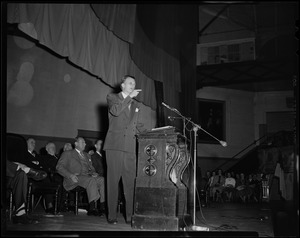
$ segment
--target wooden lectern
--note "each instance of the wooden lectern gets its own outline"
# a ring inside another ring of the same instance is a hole
[[[164,231],[176,231],[181,230],[192,223],[191,217],[187,212],[187,186],[181,181],[181,177],[190,160],[190,156],[187,149],[187,145],[182,141],[182,135],[175,132],[175,127],[163,127],[161,128],[156,128],[149,132],[138,135],[138,159],[134,206],[134,212],[132,220],[132,227],[136,229]]]

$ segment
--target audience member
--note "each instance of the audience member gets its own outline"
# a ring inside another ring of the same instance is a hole
[[[259,183],[257,179],[256,174],[249,174],[248,183],[249,188],[252,189],[252,193],[250,197],[249,198],[249,199],[253,198],[255,202],[258,202],[259,185]]]
[[[33,138],[29,138],[26,142],[27,142],[27,149],[28,151],[23,155],[25,156],[17,156],[17,153],[14,152],[13,158],[7,158],[13,162],[17,162],[27,166],[28,167],[29,167],[36,170],[40,170],[39,161],[39,159],[36,152],[34,151],[35,147],[35,141]],[[18,148],[15,149],[18,150]]]
[[[45,149],[47,153],[46,155],[40,157],[40,165],[42,169],[48,172],[55,172],[56,170],[56,166],[58,161],[58,157],[56,155],[56,145],[52,142],[48,142],[45,147]]]
[[[249,192],[249,188],[248,188],[246,179],[244,173],[240,173],[240,180],[237,181],[236,186],[237,191],[236,196],[240,198],[243,201],[241,202],[246,202],[246,198],[248,197]]]
[[[95,146],[96,151],[91,156],[92,163],[94,167],[96,172],[98,173],[100,182],[101,182],[100,189],[100,204],[99,213],[105,213],[105,175],[106,171],[105,162],[104,158],[101,152],[103,140],[97,140],[94,146]]]
[[[239,179],[236,180],[236,186],[237,190],[241,190],[245,188],[246,186],[246,179],[244,173],[240,173]]]
[[[207,188],[209,192],[209,199],[212,201],[213,200],[212,187],[213,182],[214,178],[216,175],[216,171],[212,171],[210,178],[207,185]]]
[[[28,176],[36,180],[40,180],[44,178],[39,172],[32,169],[23,164],[13,162],[9,160],[6,160],[6,170],[7,188],[10,188],[12,190],[14,205],[15,203],[15,211],[13,215],[12,220],[14,224],[33,224],[38,223],[38,220],[30,218],[26,212],[26,205],[28,185]]]
[[[216,199],[216,195],[221,195],[222,192],[224,187],[225,182],[225,178],[222,173],[223,173],[221,169],[219,169],[218,172],[218,174],[214,176],[211,186],[212,192],[213,201],[217,200]]]
[[[209,191],[207,189],[208,183],[210,176],[210,171],[207,171],[205,176],[201,178],[200,185],[197,184],[197,188],[199,195],[199,199],[197,199],[197,203],[200,199],[200,204],[203,207],[207,205],[207,198],[208,198],[207,194]],[[197,175],[199,174],[198,172]],[[200,174],[201,176],[201,173]]]
[[[28,138],[27,140],[27,144],[28,152],[27,157],[28,159],[26,160],[30,161],[30,164],[26,164],[27,166],[32,167],[36,169],[40,169],[41,168],[40,163],[40,157],[36,151],[35,150],[36,143],[35,139],[31,138]]]
[[[256,197],[259,203],[260,201],[261,203],[262,197],[262,186],[263,174],[259,173],[257,173],[256,178],[257,182],[256,193]]]
[[[43,180],[45,181],[40,182],[40,186],[52,186],[53,184],[62,185],[63,179],[61,175],[56,172],[56,167],[58,160],[57,156],[56,155],[56,145],[52,142],[48,142],[45,147],[46,153],[46,155],[40,156],[40,165],[41,169],[48,173],[48,179]],[[53,194],[44,194],[44,197],[46,205],[46,213],[54,213],[53,198],[54,200]]]
[[[204,179],[206,183],[204,189],[209,192],[210,184],[212,175],[211,171],[207,170],[206,173],[206,175]]]
[[[75,197],[74,193],[68,193],[64,187],[62,187],[62,197],[61,201],[60,208],[61,211],[65,211],[74,210],[75,208]],[[67,144],[66,142],[61,150],[60,156],[65,151],[73,150],[74,147],[73,146],[71,143],[67,142]]]
[[[229,173],[228,171],[227,176],[225,179],[224,187],[223,192],[227,197],[228,201],[231,201],[232,200],[232,196],[235,191],[236,182],[235,178],[232,177],[230,171]]]
[[[72,150],[73,148],[71,143],[65,143],[63,148],[63,152],[64,151]]]
[[[86,189],[88,199],[89,203],[89,210],[87,214],[88,215],[98,216],[99,214],[96,208],[96,203],[100,196],[100,191],[102,184],[102,180],[96,172],[92,164],[91,159],[89,154],[84,151],[86,144],[84,138],[78,137],[75,142],[75,149],[63,152],[57,164],[56,168],[59,174],[60,174],[64,177],[63,184],[64,187],[68,192],[78,186],[80,186]]]

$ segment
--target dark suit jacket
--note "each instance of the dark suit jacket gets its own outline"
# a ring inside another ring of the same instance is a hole
[[[64,177],[63,184],[64,187],[67,191],[72,189],[76,187],[78,184],[73,182],[71,178],[70,179],[71,174],[76,174],[74,173],[81,175],[82,173],[82,167],[80,155],[78,153],[75,149],[72,150],[63,152],[59,160],[58,161],[56,168],[58,173]],[[91,158],[89,154],[85,152],[83,152],[86,158],[88,158],[88,164],[91,169],[91,172],[96,172],[95,169],[92,164]]]
[[[49,154],[45,155],[40,156],[40,165],[42,169],[43,170],[47,172],[52,171],[56,171],[56,167],[58,160],[58,159],[53,156]]]
[[[40,166],[33,163],[32,161],[39,161],[39,155],[35,154],[37,155],[35,157],[26,150],[19,150],[19,148],[15,148],[17,149],[14,151],[15,154],[9,157],[8,156],[8,160],[12,161],[13,162],[18,162],[27,166],[34,169],[39,170],[40,170]]]
[[[35,152],[34,151],[35,156],[34,156],[30,153],[27,151],[25,158],[26,156],[26,163],[23,163],[26,165],[31,168],[38,170],[42,169],[41,168],[40,161],[40,155],[39,155]],[[33,163],[33,161],[38,161],[38,164]],[[22,163],[21,161],[20,163]]]
[[[96,151],[91,157],[92,163],[96,171],[99,175],[100,176],[104,177],[105,175],[105,162],[103,156],[100,156]]]
[[[63,182],[63,177],[59,174],[58,174],[56,170],[56,166],[58,162],[58,160],[56,157],[49,154],[44,155],[40,156],[40,165],[42,170],[48,173],[49,180],[48,181],[57,183],[62,184]]]
[[[109,128],[106,136],[104,145],[103,150],[115,150],[133,153],[136,153],[136,139],[135,135],[143,130],[143,124],[138,122],[138,116],[140,112],[139,103],[128,96],[124,99],[121,92],[117,94],[107,94],[108,111],[109,123]],[[131,102],[131,107],[129,111],[128,107]]]

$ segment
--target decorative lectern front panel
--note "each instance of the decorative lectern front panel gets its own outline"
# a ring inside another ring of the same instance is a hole
[[[179,158],[182,154],[181,148],[177,145],[178,133],[170,132],[167,133],[147,133],[138,136],[138,142],[139,146],[136,184],[135,191],[134,212],[132,224],[133,228],[142,229],[169,230],[178,230],[179,222],[178,213],[182,214],[181,208],[176,204],[180,201],[183,205],[182,192],[176,185],[181,183],[179,181],[181,176],[180,174],[188,163],[186,155],[184,158]],[[173,182],[171,178],[171,174],[176,178],[176,182]]]
[[[155,164],[153,163],[156,161],[155,156],[157,153],[157,149],[155,145],[150,144],[145,147],[144,152],[149,158],[147,160],[148,164],[144,166],[143,171],[147,176],[154,176],[156,174],[157,170],[157,168]]]

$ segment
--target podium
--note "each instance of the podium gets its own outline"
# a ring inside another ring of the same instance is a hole
[[[182,182],[181,177],[190,160],[190,156],[186,146],[182,139],[182,135],[175,132],[175,127],[164,127],[159,129],[155,129],[149,132],[138,135],[138,153],[137,174],[135,187],[134,208],[134,213],[132,219],[132,228],[143,230],[170,231],[176,231],[181,230],[192,223],[191,217],[187,212],[187,186]]]

